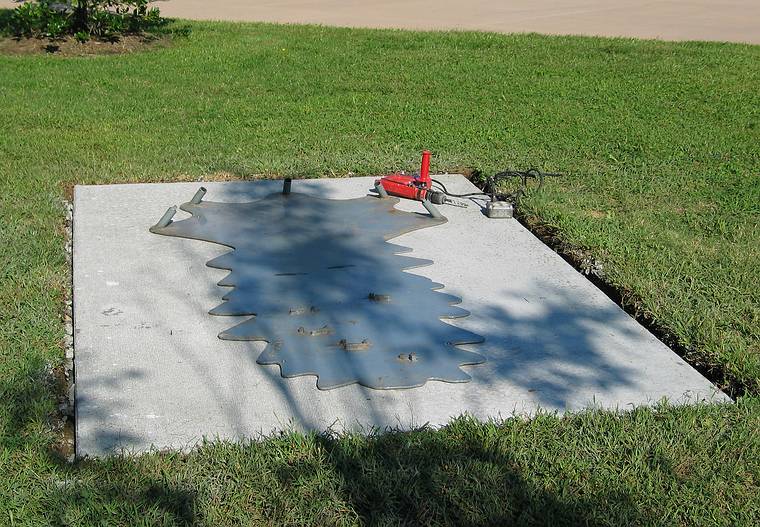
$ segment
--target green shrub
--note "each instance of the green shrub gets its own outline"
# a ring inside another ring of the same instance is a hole
[[[25,2],[15,9],[11,22],[11,30],[18,36],[58,39],[70,34],[82,43],[91,37],[100,38],[116,38],[121,35],[139,33],[159,26],[162,22],[159,10],[155,8],[148,8],[148,0],[38,0]]]
[[[11,26],[14,32],[20,36],[43,36],[47,34],[49,22],[57,15],[56,11],[51,8],[47,2],[26,2],[15,10],[11,22]],[[60,27],[60,19],[56,19],[53,24]]]
[[[58,13],[54,13],[47,19],[44,36],[54,39],[61,37],[69,31],[69,21],[65,15]]]

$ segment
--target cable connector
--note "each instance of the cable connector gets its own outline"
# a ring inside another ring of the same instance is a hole
[[[489,218],[497,219],[500,218],[513,218],[514,214],[514,207],[512,203],[508,201],[490,201],[486,203],[485,210],[485,215]]]

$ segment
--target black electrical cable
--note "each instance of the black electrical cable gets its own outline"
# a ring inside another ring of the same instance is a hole
[[[439,186],[442,192],[448,196],[458,198],[462,198],[478,196],[485,196],[490,197],[492,201],[498,200],[503,201],[511,201],[515,203],[522,197],[528,193],[528,179],[534,179],[539,182],[535,190],[540,190],[543,186],[545,177],[558,177],[562,174],[554,173],[544,173],[536,169],[530,169],[527,171],[503,171],[487,178],[484,190],[483,192],[477,192],[461,194],[456,194],[449,192],[443,183],[433,178],[432,182]],[[515,191],[511,193],[498,193],[496,188],[498,181],[509,178],[510,177],[515,177],[520,179],[520,187]]]
[[[439,185],[444,194],[451,197],[456,197],[461,198],[475,196],[480,196],[482,195],[489,196],[491,195],[483,192],[477,192],[462,194],[455,194],[448,191],[443,183],[437,180],[433,179],[432,178],[432,182]]]

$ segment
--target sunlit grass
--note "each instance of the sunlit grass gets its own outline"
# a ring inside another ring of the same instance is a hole
[[[631,301],[676,335],[690,351],[690,360],[723,373],[717,376],[750,394],[760,394],[760,265],[760,131],[760,48],[736,44],[668,43],[612,39],[356,30],[298,26],[192,23],[190,37],[176,39],[172,46],[140,54],[83,58],[0,57],[0,452],[5,483],[0,488],[0,524],[76,523],[168,524],[192,522],[214,525],[257,522],[349,524],[359,519],[380,523],[748,524],[758,513],[758,411],[755,398],[740,405],[642,411],[621,417],[596,411],[569,419],[546,417],[497,427],[458,421],[445,431],[333,440],[293,435],[247,446],[209,445],[189,456],[170,454],[63,466],[48,457],[48,415],[53,406],[47,371],[62,360],[60,309],[66,278],[62,202],[69,184],[197,179],[223,173],[236,178],[262,174],[316,176],[362,175],[415,167],[422,148],[434,151],[434,170],[536,168],[566,173],[524,204],[526,210],[558,228],[566,240],[592,252],[609,280],[631,293]]]

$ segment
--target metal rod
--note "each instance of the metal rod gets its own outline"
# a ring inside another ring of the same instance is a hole
[[[284,180],[282,194],[287,195],[291,193],[292,179],[293,178],[287,178]]]
[[[444,217],[438,210],[430,201],[426,200],[425,199],[422,203],[426,210],[430,213],[431,217],[438,219],[444,218]]]
[[[383,199],[390,197],[384,187],[380,183],[376,183],[375,185],[375,189],[379,195],[380,198]]]
[[[203,187],[200,187],[195,194],[191,200],[190,203],[195,204],[199,204],[202,200],[207,191],[207,189]]]
[[[173,216],[177,213],[177,206],[172,206],[167,210],[155,226],[157,228],[163,228],[168,226],[172,221]]]

